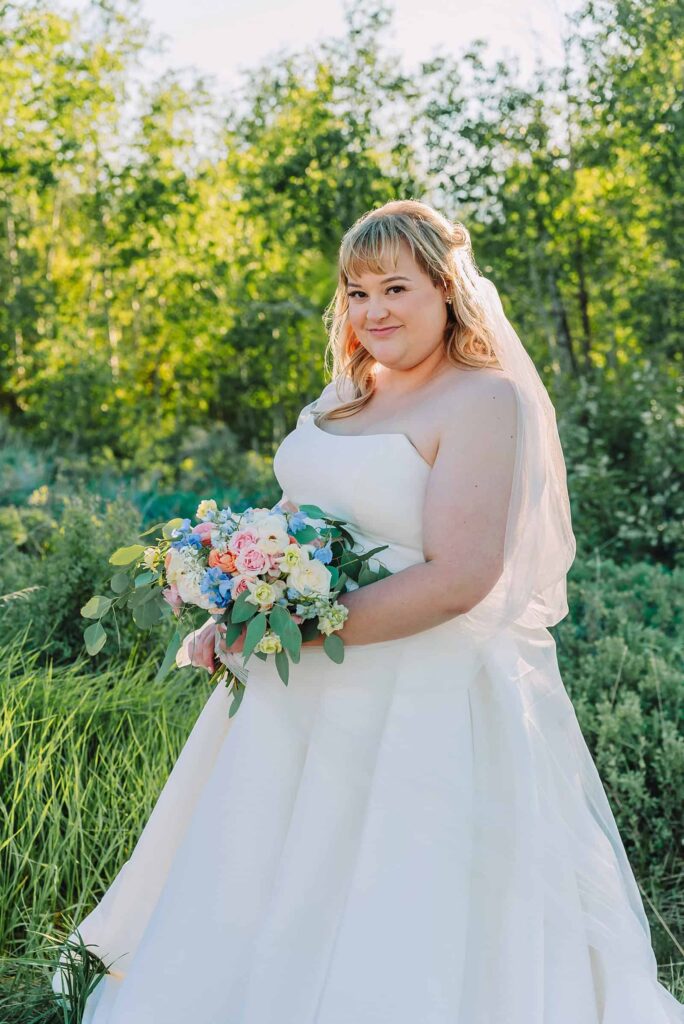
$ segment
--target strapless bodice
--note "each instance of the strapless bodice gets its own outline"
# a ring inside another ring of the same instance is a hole
[[[297,427],[284,438],[274,456],[273,465],[276,478],[286,496],[296,504],[312,503],[347,522],[353,538],[365,548],[381,544],[390,546],[377,556],[392,572],[424,560],[422,539],[423,523],[423,506],[430,467],[406,435],[399,433],[344,435],[328,433],[315,423],[313,403],[300,417]]]

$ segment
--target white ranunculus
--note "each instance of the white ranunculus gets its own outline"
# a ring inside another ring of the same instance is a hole
[[[307,560],[303,559],[289,574],[287,578],[287,585],[306,595],[309,591],[325,597],[329,596],[331,578],[328,570],[324,563],[316,559],[311,558]]]

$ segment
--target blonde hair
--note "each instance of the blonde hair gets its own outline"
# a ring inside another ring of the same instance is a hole
[[[502,369],[494,351],[494,339],[475,293],[476,278],[481,276],[474,259],[469,231],[459,222],[451,222],[428,204],[414,199],[393,200],[362,215],[344,235],[339,249],[337,290],[322,316],[329,336],[325,359],[327,370],[332,356],[332,378],[343,377],[352,382],[357,397],[319,415],[321,419],[333,419],[352,414],[366,405],[374,391],[376,360],[357,338],[349,321],[348,281],[367,270],[377,274],[383,273],[387,256],[396,264],[401,241],[408,243],[417,264],[431,279],[435,285],[442,284],[451,300],[447,307],[447,322],[444,335],[445,354],[452,365],[473,368],[492,366]]]

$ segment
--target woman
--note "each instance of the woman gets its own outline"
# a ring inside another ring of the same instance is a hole
[[[303,412],[273,459],[285,502],[314,503],[348,521],[362,548],[387,544],[380,559],[393,575],[339,597],[348,608],[343,664],[332,663],[317,643],[308,643],[285,688],[271,663],[250,661],[248,685],[237,717],[228,719],[229,693],[218,686],[205,705],[131,856],[79,931],[111,968],[89,1001],[85,1024],[507,1024],[667,1024],[684,1019],[683,1008],[658,982],[648,923],[614,819],[558,671],[551,626],[567,614],[565,578],[575,554],[562,452],[550,398],[502,309],[495,289],[475,268],[467,231],[419,201],[394,201],[365,215],[345,234],[340,251],[339,284],[329,320],[334,380]],[[216,636],[210,622],[197,638],[194,662],[211,664]]]

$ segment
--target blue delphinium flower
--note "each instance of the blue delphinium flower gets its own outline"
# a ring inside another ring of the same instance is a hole
[[[201,547],[201,540],[198,535],[192,533],[192,526],[190,520],[186,518],[182,522],[178,528],[174,528],[171,532],[171,536],[176,539],[172,541],[171,546],[176,549],[182,549],[190,546]]]
[[[291,515],[288,524],[288,529],[290,533],[295,534],[304,528],[306,524],[306,515],[302,512],[298,512]]]
[[[330,541],[324,547],[318,548],[313,552],[313,558],[327,564],[332,560],[333,555]]]
[[[218,566],[206,570],[200,585],[201,592],[208,595],[214,605],[223,608],[227,606],[232,596],[232,578],[221,570]]]

